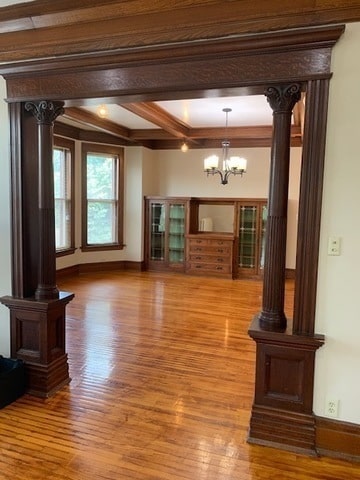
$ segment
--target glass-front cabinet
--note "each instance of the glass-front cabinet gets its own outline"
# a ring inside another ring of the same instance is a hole
[[[147,197],[146,202],[147,228],[145,233],[146,247],[145,258],[146,268],[151,269],[185,269],[185,236],[188,217],[188,199],[180,199]]]
[[[264,267],[265,239],[267,215],[267,205],[266,201],[249,201],[245,202],[239,202],[238,209],[238,272],[239,276],[257,275],[261,275]]]
[[[169,203],[168,210],[169,208],[169,217],[168,240],[168,259],[169,263],[183,263],[185,259],[185,222],[186,208],[184,204],[178,203]]]

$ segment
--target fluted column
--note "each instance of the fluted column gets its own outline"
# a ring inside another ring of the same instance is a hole
[[[64,112],[64,102],[38,101],[40,102],[26,102],[25,109],[33,114],[37,121],[38,141],[38,194],[39,222],[38,241],[39,247],[38,284],[35,293],[35,298],[38,300],[55,299],[59,297],[59,293],[56,283],[56,262],[54,194],[53,165],[53,127],[55,119]]]
[[[262,309],[259,318],[261,328],[268,330],[274,330],[285,329],[287,322],[284,311],[285,273],[287,218],[290,150],[291,118],[294,105],[300,100],[301,92],[299,84],[286,85],[268,87],[265,94],[273,111],[273,134],[271,154],[270,181],[268,203],[268,211],[263,288],[263,298]]]

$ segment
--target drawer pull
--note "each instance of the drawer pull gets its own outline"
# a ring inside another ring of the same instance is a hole
[[[218,266],[217,265],[216,270],[223,270],[223,267],[222,266]]]
[[[218,249],[217,250],[219,253],[223,253],[225,251],[222,249]]]
[[[201,260],[202,257],[200,256],[196,256],[195,259],[197,260]]]
[[[195,268],[200,269],[202,268],[202,265],[196,265]]]
[[[221,258],[217,258],[217,262],[224,262],[224,259],[220,257]]]
[[[200,251],[202,251],[202,248],[201,247],[197,247],[193,250]]]

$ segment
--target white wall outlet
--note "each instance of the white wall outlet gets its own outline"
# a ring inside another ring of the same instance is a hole
[[[341,241],[340,237],[332,236],[328,238],[328,255],[336,256],[340,255],[340,245]]]
[[[338,416],[339,402],[339,400],[331,397],[327,397],[326,399],[325,408],[325,415],[329,417],[337,418]]]

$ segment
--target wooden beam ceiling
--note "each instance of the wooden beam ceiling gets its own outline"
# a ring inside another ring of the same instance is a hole
[[[78,123],[81,131],[76,137],[83,140],[92,134],[86,131],[90,128],[100,133],[106,134],[110,137],[103,136],[98,138],[116,138],[121,140],[124,145],[142,145],[154,149],[178,149],[184,140],[189,144],[190,148],[220,148],[221,140],[225,138],[229,139],[232,147],[239,147],[246,148],[271,146],[272,138],[272,126],[253,126],[206,128],[192,128],[174,117],[157,105],[151,102],[139,102],[141,103],[122,104],[121,106],[160,127],[151,129],[131,129],[107,119],[103,119],[93,113],[83,109],[75,107],[66,108],[64,117]],[[302,133],[301,128],[300,113],[296,112],[297,124],[292,126],[291,135],[291,146],[301,146]],[[61,127],[57,127],[57,132],[61,131]]]

